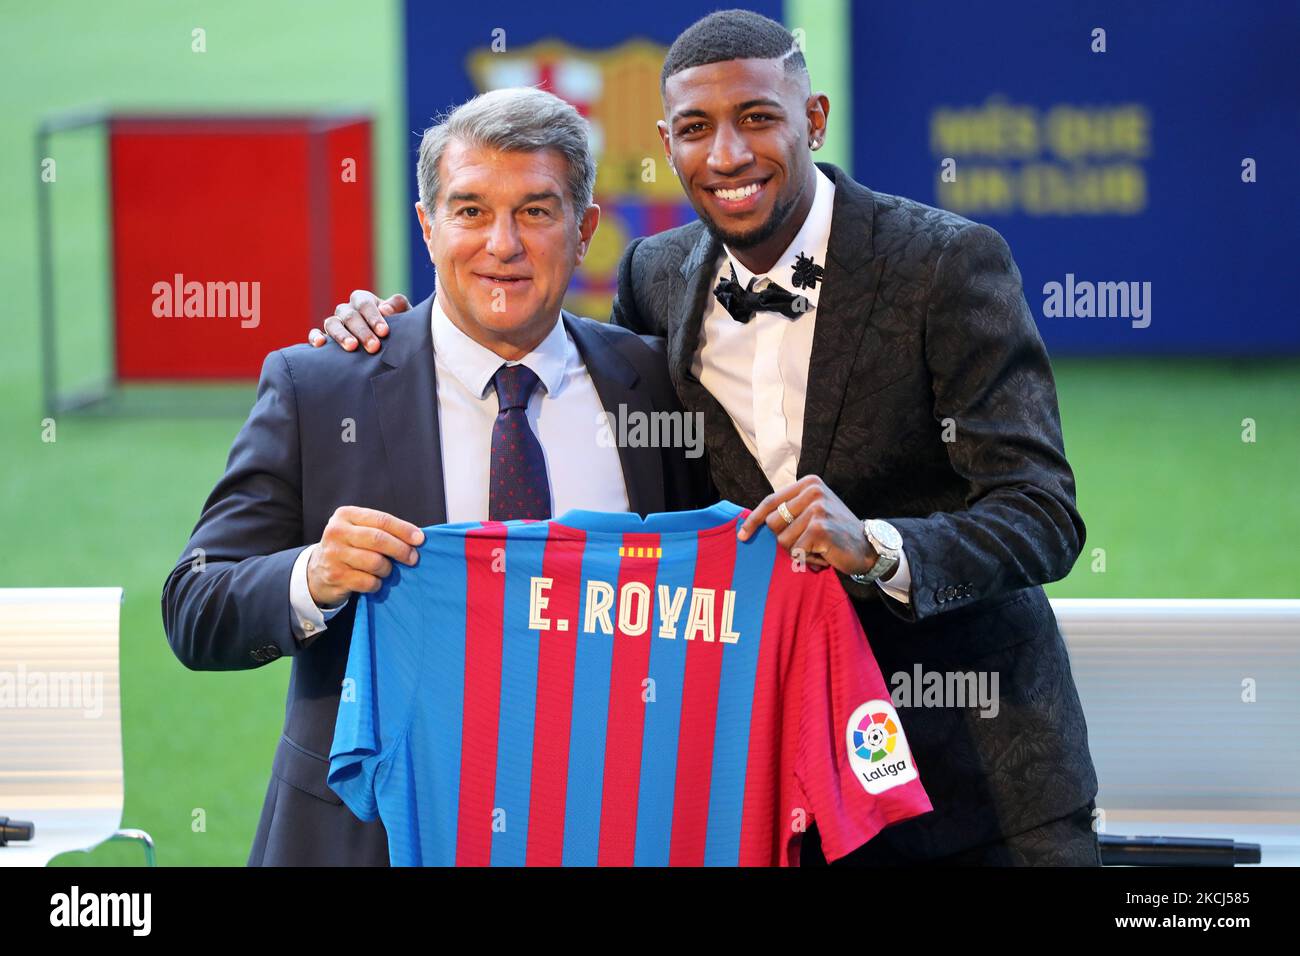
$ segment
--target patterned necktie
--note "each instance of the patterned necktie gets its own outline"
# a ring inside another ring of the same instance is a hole
[[[737,322],[747,323],[757,311],[774,311],[791,318],[797,318],[812,307],[805,296],[791,293],[774,283],[769,283],[766,288],[758,292],[752,290],[758,277],[751,278],[747,288],[738,282],[734,266],[732,266],[730,278],[722,278],[714,289],[714,295]]]
[[[499,401],[499,411],[493,427],[491,445],[489,520],[502,521],[517,519],[545,519],[551,517],[550,492],[543,450],[527,420],[526,410],[529,399],[539,380],[532,370],[522,364],[501,366],[492,379]]]

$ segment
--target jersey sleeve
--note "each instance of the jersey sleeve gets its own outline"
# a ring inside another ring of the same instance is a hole
[[[817,824],[826,860],[835,861],[866,843],[889,825],[933,810],[885,682],[851,602],[833,575],[824,574],[820,612],[799,642],[801,662],[799,747],[794,770],[809,818]]]

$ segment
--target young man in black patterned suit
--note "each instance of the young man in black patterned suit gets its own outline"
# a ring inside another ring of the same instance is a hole
[[[852,598],[883,672],[898,689],[933,673],[994,688],[990,701],[921,701],[920,686],[898,702],[935,812],[889,828],[845,863],[1100,864],[1092,814],[1097,786],[1084,719],[1061,634],[1041,585],[1066,576],[1083,548],[1085,532],[1063,446],[1052,370],[1007,245],[995,231],[952,214],[862,186],[837,167],[812,161],[826,134],[830,100],[812,91],[804,59],[784,26],[748,11],[728,10],[705,17],[678,36],[663,65],[661,134],[666,155],[701,221],[632,242],[622,258],[612,322],[666,338],[670,376],[686,409],[703,414],[712,480],[721,496],[754,509],[741,535],[766,522],[808,565],[834,567]],[[326,322],[326,331],[345,347],[374,350],[404,301],[358,292]],[[822,861],[815,829],[804,839],[803,862]]]

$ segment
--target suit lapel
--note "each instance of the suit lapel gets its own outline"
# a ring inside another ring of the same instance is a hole
[[[681,383],[689,378],[691,363],[698,345],[704,314],[712,301],[711,287],[715,263],[721,251],[721,244],[705,229],[701,227],[699,236],[689,255],[680,265],[680,272],[686,283],[682,321],[674,323],[669,327],[668,352],[671,375],[675,386],[680,387]]]
[[[634,412],[644,415],[647,422],[654,411],[646,390],[635,388],[639,378],[636,369],[605,340],[597,328],[562,310],[562,320],[574,341],[603,407],[613,419],[615,438],[621,417]],[[663,511],[665,506],[662,457],[660,449],[649,446],[630,447],[624,443],[616,443],[624,479],[630,510],[644,515]]]
[[[431,330],[432,296],[413,308],[409,315],[390,325],[390,335],[381,355],[383,366],[371,378],[395,501],[394,506],[397,516],[420,526],[446,523],[446,508],[437,407],[437,390]]]
[[[801,452],[796,475],[823,474],[845,394],[864,331],[872,313],[884,259],[873,254],[874,200],[870,191],[830,164],[817,164],[836,183],[824,283],[818,303],[809,369]]]

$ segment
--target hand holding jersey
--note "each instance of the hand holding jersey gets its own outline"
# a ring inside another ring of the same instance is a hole
[[[415,549],[424,541],[424,532],[415,525],[381,511],[362,507],[343,506],[336,509],[326,526],[322,539],[313,549],[307,565],[307,580],[312,599],[320,606],[329,607],[342,604],[354,593],[370,593],[378,590],[391,571],[393,559],[413,567],[419,557]]]
[[[758,504],[742,523],[738,533],[741,540],[746,540],[764,524],[777,536],[778,543],[793,555],[803,558],[812,567],[832,567],[846,574],[857,574],[870,569],[875,559],[864,536],[862,523],[818,475],[808,475],[785,487],[775,491]]]

